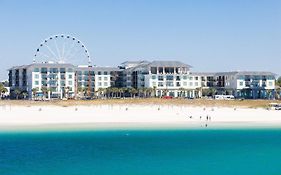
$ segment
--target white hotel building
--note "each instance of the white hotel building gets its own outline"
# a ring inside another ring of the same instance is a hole
[[[71,64],[63,64],[48,62],[50,63],[34,63],[29,65],[19,66],[14,67],[8,70],[9,72],[9,83],[11,98],[16,98],[16,89],[17,89],[28,94],[28,98],[33,98],[33,96],[46,96],[49,98],[74,98],[77,94],[82,93],[87,96],[91,96],[100,88],[106,88],[111,86],[111,72],[118,69],[117,68],[103,67],[96,67],[80,66],[78,67]],[[44,94],[43,90],[44,88],[48,90],[48,94]],[[38,89],[35,95],[32,91],[33,89]]]
[[[121,64],[120,68],[123,68],[125,73],[124,74],[125,79],[124,83],[126,87],[141,88],[143,87],[156,89],[156,96],[170,96],[177,97],[181,96],[195,98],[200,97],[200,93],[199,89],[201,85],[200,77],[190,74],[190,70],[191,66],[178,61],[154,61],[150,62],[144,61],[138,62],[125,62]]]
[[[177,61],[128,61],[123,63],[118,67],[102,67],[80,66],[75,66],[71,64],[63,64],[50,62],[46,63],[35,63],[23,66],[17,66],[9,69],[9,82],[11,98],[15,98],[18,91],[25,92],[28,94],[28,98],[32,98],[35,94],[31,93],[33,89],[38,89],[36,96],[46,96],[49,98],[73,98],[82,93],[84,96],[93,97],[100,88],[117,87],[136,88],[134,89],[149,88],[153,89],[158,97],[165,96],[196,98],[202,97],[202,90],[210,88],[214,88],[219,95],[227,92],[237,98],[248,98],[252,99],[263,98],[273,98],[275,93],[275,74],[268,72],[256,72],[242,71],[232,72],[198,73],[190,71],[191,66],[187,64]],[[48,89],[48,94],[43,94],[43,89]]]

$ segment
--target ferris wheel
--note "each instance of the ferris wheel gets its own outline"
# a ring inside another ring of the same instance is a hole
[[[92,63],[90,56],[90,54],[85,45],[78,39],[72,36],[63,34],[59,34],[61,35],[54,35],[47,38],[39,45],[34,56],[33,62],[38,62],[40,63],[45,62],[66,63],[70,63],[76,65],[84,65],[87,63],[90,67]]]

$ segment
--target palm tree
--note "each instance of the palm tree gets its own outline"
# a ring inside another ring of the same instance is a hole
[[[275,88],[276,90],[276,94],[275,95],[277,99],[280,99],[281,91],[281,87],[280,86],[276,86]]]
[[[153,92],[154,92],[154,89],[152,88],[147,88],[146,93],[147,91],[147,96],[151,97]]]
[[[22,91],[18,88],[17,87],[14,91],[14,92],[16,96],[17,101],[19,99],[19,95],[20,95]]]
[[[36,95],[39,90],[38,88],[33,88],[32,91],[32,95],[34,99]]]
[[[276,87],[277,86],[281,87],[281,75],[276,81],[275,85],[276,83]]]
[[[183,97],[184,91],[185,93],[185,88],[179,88],[180,92],[180,97]]]
[[[155,99],[156,97],[156,93],[157,87],[155,86],[153,86],[153,91]]]
[[[0,84],[0,100],[2,97],[4,93],[5,95],[6,91],[7,93],[8,91],[1,82]]]
[[[168,89],[164,89],[163,92],[162,96],[167,96],[168,92]]]
[[[138,90],[134,88],[132,88],[132,92],[131,90],[133,97],[134,98],[135,98],[137,93],[138,93]]]
[[[21,94],[22,95],[25,100],[28,95],[28,92],[26,91],[22,91]]]
[[[45,98],[47,97],[49,90],[46,86],[42,86],[44,87],[41,87],[41,90]]]

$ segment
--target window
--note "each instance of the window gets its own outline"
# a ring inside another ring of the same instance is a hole
[[[173,82],[166,82],[166,86],[169,87],[173,87],[174,86]]]
[[[163,82],[158,82],[158,87],[163,87],[164,86]]]
[[[193,77],[189,77],[189,80],[193,80]]]
[[[108,86],[108,83],[106,82],[104,82],[104,86]]]
[[[176,82],[176,86],[178,87],[182,86],[180,84],[180,82]]]
[[[108,75],[108,72],[106,71],[105,70],[104,75]]]
[[[89,71],[85,71],[84,70],[83,75],[87,75],[88,76],[89,75]]]
[[[167,75],[166,79],[169,80],[173,80],[174,77],[171,75]]]
[[[47,73],[48,69],[47,71],[47,68],[41,68],[41,73]]]
[[[268,83],[269,86],[273,86],[273,83],[271,82]]]
[[[198,80],[198,77],[195,77],[195,80]]]
[[[183,86],[187,86],[187,82],[183,82]]]
[[[102,77],[99,77],[98,80],[101,81],[102,81]]]
[[[72,73],[73,71],[73,69],[72,68],[68,68],[68,72]]]
[[[35,79],[39,79],[39,74],[35,74]]]
[[[195,86],[198,86],[198,82],[195,82]]]
[[[65,75],[63,74],[61,74],[60,78],[63,79],[65,79]]]
[[[165,80],[164,79],[163,76],[158,76],[158,80],[161,81]]]
[[[190,81],[189,86],[193,86],[193,82],[191,82]]]
[[[108,79],[108,77],[104,77],[104,81],[107,81]]]
[[[60,84],[61,86],[65,86],[65,81],[61,81]]]
[[[35,81],[35,85],[39,85],[39,81]]]
[[[68,77],[69,79],[73,79],[71,78],[73,77],[71,73]]]
[[[98,86],[102,86],[102,83],[100,82],[99,81]]]
[[[157,74],[157,67],[151,67],[151,74]]]
[[[156,82],[152,82],[152,86],[155,87],[156,86]]]
[[[238,85],[243,86],[244,83],[242,81],[238,83],[240,84]]]
[[[60,68],[60,73],[65,73],[66,72],[65,68]]]
[[[101,71],[98,71],[98,75],[101,75]]]
[[[156,79],[156,75],[152,75],[152,79],[155,80]]]
[[[34,68],[34,72],[39,72],[39,68]]]
[[[58,73],[58,68],[50,68],[50,73]]]
[[[72,86],[73,85],[72,81],[68,81],[68,85]]]
[[[183,80],[187,80],[187,76],[183,76]]]

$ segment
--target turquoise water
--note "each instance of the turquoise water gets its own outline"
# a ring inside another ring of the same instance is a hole
[[[0,174],[3,175],[181,175],[185,174],[194,175],[201,175],[205,174],[212,175],[238,175],[236,174],[274,175],[281,174],[281,129],[221,130],[205,130],[201,130],[137,131],[83,131],[67,132],[7,133],[0,133]]]

